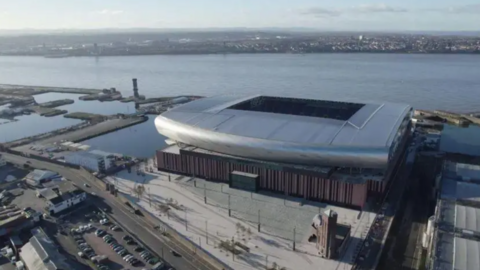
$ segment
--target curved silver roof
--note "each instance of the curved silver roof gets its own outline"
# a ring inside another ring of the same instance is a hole
[[[200,99],[180,106],[159,115],[155,120],[155,125],[159,133],[173,140],[208,150],[240,157],[288,163],[353,167],[376,168],[386,168],[388,164],[388,158],[391,145],[404,118],[410,114],[411,107],[407,105],[390,103],[378,104],[365,104],[346,121],[334,119],[307,116],[231,109],[232,106],[259,96],[238,98],[238,96],[222,95]]]

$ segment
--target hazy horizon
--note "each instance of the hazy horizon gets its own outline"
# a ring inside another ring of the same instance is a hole
[[[402,31],[477,31],[480,24],[480,3],[476,0],[426,0],[422,1],[408,0],[391,0],[385,3],[371,0],[331,2],[312,0],[244,0],[240,1],[202,0],[169,1],[165,0],[142,0],[141,2],[129,0],[106,0],[102,1],[84,0],[50,0],[46,1],[24,0],[11,1],[1,0],[3,5],[0,11],[0,30],[5,31],[21,31],[37,29],[43,31],[112,29],[197,29],[220,28],[252,28],[256,29],[273,28],[305,28],[317,31],[387,31],[391,32]]]

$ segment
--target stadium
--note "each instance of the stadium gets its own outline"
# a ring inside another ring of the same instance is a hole
[[[159,133],[167,137],[168,146],[164,149],[157,151],[157,166],[159,170],[173,173],[204,178],[209,180],[229,183],[231,187],[255,191],[267,191],[355,208],[362,208],[368,197],[383,194],[390,178],[406,148],[406,142],[410,132],[410,121],[413,110],[409,105],[390,103],[354,103],[334,101],[262,96],[241,97],[229,95],[220,95],[196,100],[172,109],[158,116],[155,120],[155,125]]]

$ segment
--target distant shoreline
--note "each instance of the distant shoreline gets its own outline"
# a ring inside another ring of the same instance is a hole
[[[304,52],[300,53],[296,52],[176,52],[154,53],[125,54],[118,54],[96,55],[71,55],[59,57],[47,57],[43,55],[29,54],[0,54],[0,57],[39,57],[47,59],[77,58],[84,57],[92,58],[109,57],[119,57],[142,56],[169,55],[173,56],[196,55],[248,55],[267,54],[271,55],[276,54],[307,55],[320,54],[399,54],[406,55],[404,54],[427,55],[480,55],[480,51],[466,52],[414,52],[416,51],[408,52],[399,52],[377,51],[339,51],[335,52],[329,51],[323,52]]]

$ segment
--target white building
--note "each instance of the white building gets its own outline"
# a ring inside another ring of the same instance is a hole
[[[114,165],[114,157],[112,154],[94,150],[87,152],[75,152],[65,156],[65,162],[68,163],[78,165],[95,172],[105,172]]]
[[[68,182],[62,182],[55,186],[43,189],[37,191],[38,194],[46,200],[46,207],[50,214],[53,215],[65,210],[78,204],[86,200],[87,194],[83,191],[74,186]]]

